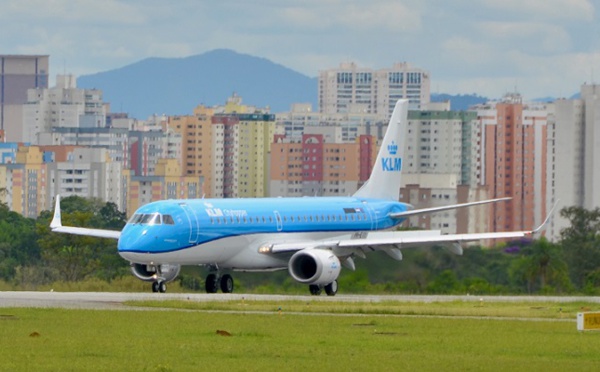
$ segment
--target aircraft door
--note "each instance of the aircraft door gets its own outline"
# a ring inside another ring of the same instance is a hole
[[[197,217],[193,210],[185,203],[178,203],[183,210],[188,220],[190,229],[189,243],[195,243],[198,241],[199,233],[199,222]]]
[[[282,219],[278,211],[274,211],[276,221],[277,225],[277,232],[282,231]]]
[[[376,213],[373,209],[368,203],[369,202],[363,202],[363,206],[365,207],[365,210],[368,215],[371,222],[371,230],[377,230],[377,225],[378,227],[377,221],[377,217]]]

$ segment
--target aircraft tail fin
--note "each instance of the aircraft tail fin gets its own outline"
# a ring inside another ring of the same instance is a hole
[[[394,200],[398,200],[400,187],[405,137],[408,118],[408,100],[403,99],[397,101],[390,120],[375,163],[369,179],[353,196],[357,197],[372,198]]]

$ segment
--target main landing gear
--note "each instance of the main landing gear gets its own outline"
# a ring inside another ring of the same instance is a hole
[[[166,283],[163,281],[154,281],[156,282],[152,282],[152,292],[157,293],[157,292],[164,293],[166,292]]]
[[[309,285],[309,290],[312,296],[319,296],[324,288],[326,294],[329,296],[335,296],[338,290],[338,285],[337,280],[332,281],[334,282],[328,284],[324,286],[320,285]]]
[[[232,293],[234,288],[234,284],[232,276],[228,274],[223,275],[219,278],[216,274],[212,273],[206,277],[205,285],[206,293],[216,293],[220,288],[223,293]]]

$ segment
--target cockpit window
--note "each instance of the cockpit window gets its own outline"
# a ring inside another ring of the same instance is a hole
[[[159,225],[162,223],[161,216],[159,213],[152,213],[150,214],[134,214],[130,220],[129,221],[130,224],[140,224],[155,225]],[[172,222],[172,217],[171,220]]]
[[[173,225],[175,224],[173,219],[171,215],[163,215],[163,222],[164,224]]]

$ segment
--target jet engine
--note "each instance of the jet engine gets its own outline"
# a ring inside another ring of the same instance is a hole
[[[305,249],[295,253],[291,258],[289,262],[288,269],[291,276],[297,281],[304,284],[325,285],[332,283],[338,278],[341,268],[340,262],[336,255],[330,250],[318,249]]]
[[[131,263],[131,270],[134,276],[143,281],[155,282],[158,281],[169,282],[175,279],[178,275],[180,271],[180,265],[167,264],[157,265],[150,265],[135,263]]]

